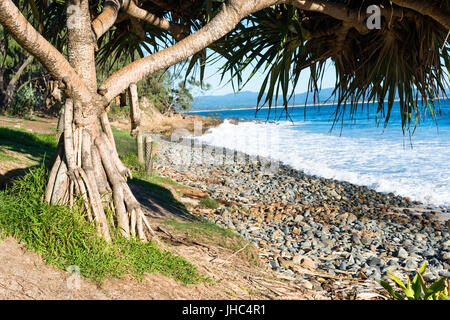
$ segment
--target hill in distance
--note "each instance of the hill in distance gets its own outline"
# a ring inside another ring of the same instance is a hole
[[[240,92],[223,95],[217,95],[201,96],[195,97],[192,105],[190,111],[217,110],[248,108],[255,108],[257,104],[259,92],[244,91]],[[321,89],[318,96],[318,100],[314,101],[314,95],[310,92],[295,94],[289,102],[289,105],[300,105],[318,103],[333,103],[337,100],[336,96],[332,96],[334,88]],[[282,98],[280,96],[276,103],[272,104],[278,106],[283,104]],[[450,88],[446,88],[446,93],[447,97],[450,97]],[[265,97],[264,95],[261,101],[264,101]],[[396,93],[396,100],[398,97],[398,93]],[[267,107],[267,104],[263,105]]]
[[[246,108],[251,108],[257,106],[258,97],[259,93],[250,91],[242,91],[235,94],[233,93],[224,95],[206,96],[201,96],[195,97],[192,105],[190,111],[213,110],[233,109]],[[314,103],[314,98],[313,93],[310,92],[309,94],[305,92],[294,95],[289,102],[289,106],[293,104],[297,105]],[[335,98],[331,97],[334,88],[328,88],[326,89],[322,89],[319,94],[319,99],[320,103],[333,103]],[[279,97],[275,105],[282,105],[283,101],[281,97]],[[265,97],[264,95],[262,99],[264,101]]]

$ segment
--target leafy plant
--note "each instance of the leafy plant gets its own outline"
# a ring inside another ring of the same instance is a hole
[[[23,86],[20,91],[16,94],[7,110],[9,115],[22,116],[31,116],[34,110],[40,106],[40,102],[38,97],[31,87],[27,86]]]
[[[393,281],[400,287],[405,295],[397,293],[388,282],[380,279],[376,279],[385,290],[396,300],[405,300],[405,298],[409,300],[450,300],[449,290],[450,291],[449,279],[442,278],[436,281],[427,288],[423,275],[426,270],[426,262],[425,262],[418,271],[412,281],[408,276],[406,284],[402,282],[399,278],[388,272]]]

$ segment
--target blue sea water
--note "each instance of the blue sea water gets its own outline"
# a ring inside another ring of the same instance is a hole
[[[441,100],[441,114],[434,119],[427,111],[412,136],[407,132],[403,134],[400,117],[399,105],[395,102],[389,123],[385,129],[383,121],[377,125],[375,105],[361,107],[352,120],[348,112],[343,116],[344,121],[337,123],[332,130],[335,106],[331,105],[292,107],[288,109],[289,117],[280,109],[262,109],[255,114],[255,109],[229,110],[191,113],[215,117],[265,120],[258,122],[242,122],[235,124],[227,120],[219,126],[208,131],[196,139],[212,145],[234,149],[253,155],[259,155],[283,162],[306,173],[367,186],[381,192],[390,192],[429,204],[450,207],[450,100]]]

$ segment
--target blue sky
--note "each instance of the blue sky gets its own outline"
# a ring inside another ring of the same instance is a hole
[[[217,71],[220,66],[220,61],[213,65],[207,65],[205,72],[205,82],[211,84],[211,90],[203,92],[193,92],[194,96],[217,95],[224,95],[232,93],[234,92],[230,83],[226,84],[230,77],[223,78],[225,79],[220,83],[221,74],[217,72]],[[336,78],[334,69],[332,64],[328,63],[323,77],[322,88],[329,88],[334,86]],[[261,84],[266,76],[262,73],[257,73],[247,84],[243,89],[243,91],[248,91],[259,92]],[[307,91],[309,76],[309,69],[303,71],[296,89],[295,93],[302,93]],[[251,69],[244,72],[244,80],[251,73]]]

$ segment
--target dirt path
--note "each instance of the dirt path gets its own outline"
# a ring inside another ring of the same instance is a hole
[[[242,259],[232,251],[218,247],[186,242],[171,247],[170,251],[183,257],[196,266],[201,273],[209,277],[213,281],[192,285],[187,285],[159,274],[148,274],[142,282],[130,276],[126,276],[122,279],[113,278],[106,280],[103,286],[99,287],[90,281],[76,275],[45,264],[41,257],[27,249],[13,238],[9,237],[2,240],[0,246],[0,299],[18,299],[35,300],[58,299],[162,299],[166,300],[175,299],[186,300],[197,299],[246,299],[250,300],[259,299],[325,299],[315,293],[304,288],[298,280],[279,278],[273,271],[260,267],[255,267]],[[181,235],[176,236],[183,239]]]
[[[56,124],[58,120],[57,118],[50,118],[36,117],[32,120],[28,120],[3,116],[0,116],[0,127],[12,127],[25,129],[31,132],[36,132],[40,133],[51,134],[55,132]]]

